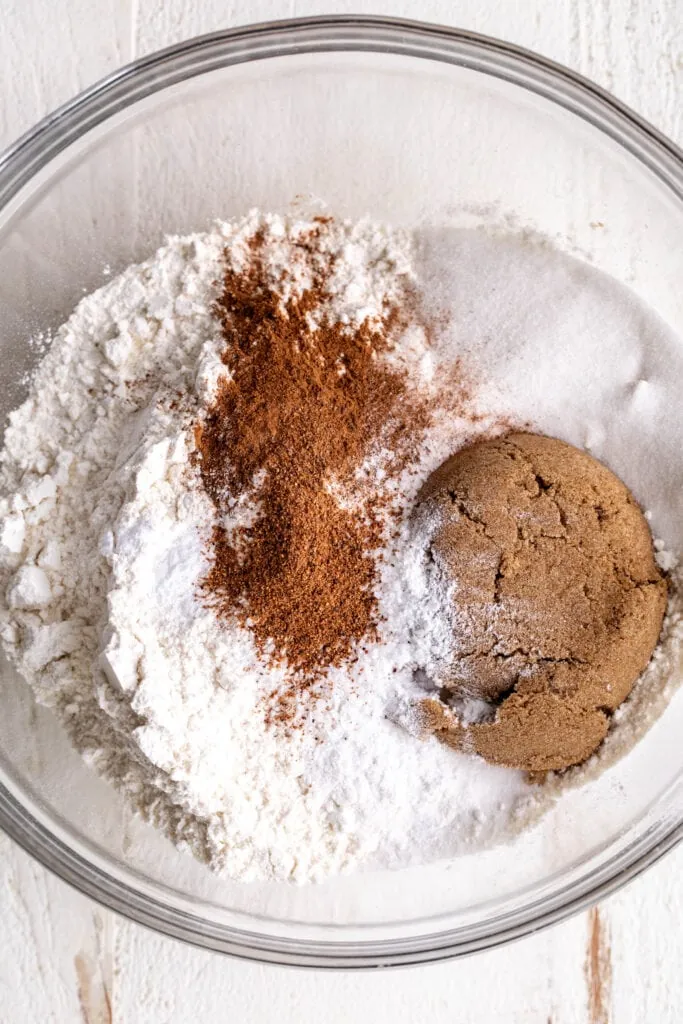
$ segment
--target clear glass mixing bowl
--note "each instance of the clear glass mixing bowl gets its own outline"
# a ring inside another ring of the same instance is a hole
[[[237,216],[253,205],[281,209],[298,193],[314,193],[344,215],[371,214],[394,223],[473,224],[496,221],[518,230],[533,228],[628,284],[683,337],[683,154],[610,96],[561,67],[512,46],[453,30],[383,19],[340,17],[255,26],[196,39],[127,66],[56,112],[17,143],[0,161],[0,343],[3,371],[0,408],[3,417],[21,399],[36,352],[27,337],[59,325],[82,295],[131,262],[151,253],[166,234],[201,229],[214,217]],[[96,900],[158,930],[210,948],[265,961],[322,966],[373,966],[434,960],[492,946],[560,919],[619,886],[679,840],[683,819],[682,699],[678,696],[632,753],[596,781],[565,795],[551,814],[513,845],[423,868],[343,878],[317,887],[238,884],[219,879],[134,817],[114,790],[82,765],[49,712],[33,704],[28,688],[3,664],[0,685],[0,823],[13,838],[50,869]]]

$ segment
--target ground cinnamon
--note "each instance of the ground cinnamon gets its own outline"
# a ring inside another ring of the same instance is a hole
[[[382,324],[351,329],[324,319],[326,288],[332,268],[319,260],[313,287],[283,303],[271,284],[263,256],[263,239],[254,237],[246,270],[227,269],[218,309],[226,344],[222,358],[228,372],[204,421],[195,429],[200,476],[221,517],[239,495],[249,494],[259,510],[254,523],[230,532],[220,525],[214,529],[212,567],[204,582],[204,594],[222,616],[235,617],[251,630],[261,656],[290,668],[292,691],[280,703],[280,715],[291,716],[297,695],[330,668],[351,659],[359,642],[373,637],[377,628],[376,561],[385,526],[381,495],[371,488],[360,494],[356,486],[352,504],[340,502],[334,488],[352,488],[354,473],[374,448],[391,450],[394,474],[404,464],[426,420],[426,412],[409,390],[405,374],[378,358],[390,347],[401,317],[396,309],[387,309]],[[306,244],[316,246],[314,233]]]

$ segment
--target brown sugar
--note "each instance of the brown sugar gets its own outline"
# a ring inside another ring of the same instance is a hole
[[[375,448],[391,452],[389,471],[398,472],[410,456],[428,416],[409,389],[404,372],[390,368],[380,356],[391,347],[393,334],[402,327],[398,309],[388,309],[381,324],[350,328],[324,320],[325,284],[332,267],[319,271],[313,287],[284,303],[270,282],[262,257],[262,241],[256,236],[247,268],[239,273],[228,267],[218,309],[226,344],[222,358],[228,372],[220,384],[213,405],[195,431],[200,477],[220,516],[239,495],[247,495],[258,513],[252,524],[229,532],[218,524],[213,535],[212,566],[204,582],[204,595],[221,616],[234,617],[251,630],[261,657],[289,668],[292,688],[280,701],[275,716],[291,717],[297,696],[330,667],[351,659],[360,641],[373,638],[377,627],[376,552],[383,538],[382,497],[371,489],[345,504],[332,495],[333,485],[352,487],[355,471]]]
[[[607,733],[611,714],[626,697],[650,659],[660,633],[667,600],[667,584],[654,559],[652,538],[645,518],[625,485],[609,470],[586,453],[560,441],[527,433],[515,433],[469,446],[446,461],[428,480],[419,497],[419,515],[436,515],[439,523],[431,543],[431,555],[444,579],[457,582],[452,591],[453,653],[440,698],[426,699],[422,711],[428,727],[451,745],[475,751],[490,761],[532,771],[558,770],[587,759]],[[451,705],[470,698],[486,701],[490,711],[483,721],[466,722]]]

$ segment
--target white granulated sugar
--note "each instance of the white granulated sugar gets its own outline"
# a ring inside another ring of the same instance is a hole
[[[588,449],[626,482],[642,506],[650,512],[652,529],[673,551],[680,551],[683,516],[683,465],[680,456],[683,433],[683,403],[676,399],[676,383],[683,368],[683,343],[664,323],[618,282],[581,261],[558,254],[550,245],[473,230],[429,231],[421,236],[414,268],[424,294],[425,308],[454,311],[438,342],[443,351],[458,351],[476,375],[486,381],[478,395],[479,408],[531,424],[534,429]]]
[[[452,310],[452,325],[433,345],[413,326],[389,357],[428,390],[457,356],[469,357],[485,385],[478,396],[482,431],[502,412],[583,445],[589,435],[595,452],[618,470],[653,514],[653,526],[664,541],[660,558],[681,549],[673,515],[670,452],[683,433],[683,418],[663,422],[664,403],[677,407],[673,374],[651,349],[665,347],[678,366],[682,357],[661,324],[614,283],[558,253],[479,235],[423,236],[413,259],[413,239],[365,220],[352,224],[252,213],[236,224],[219,223],[207,234],[171,239],[157,254],[84,299],[55,337],[31,384],[28,399],[11,417],[0,465],[0,627],[6,648],[42,702],[53,706],[85,759],[127,793],[132,804],[176,842],[234,878],[312,881],[355,868],[420,863],[491,843],[511,834],[540,795],[516,772],[491,766],[410,733],[410,707],[421,677],[435,677],[451,643],[444,595],[431,577],[422,536],[403,518],[382,563],[378,589],[381,641],[369,645],[352,668],[331,670],[330,698],[311,706],[311,727],[288,734],[265,726],[260,700],[283,683],[284,673],[259,660],[249,630],[220,621],[197,597],[214,513],[190,463],[191,425],[210,401],[223,374],[221,330],[211,311],[219,292],[223,258],[243,270],[256,229],[262,234],[265,265],[284,301],[311,286],[318,258],[335,266],[321,315],[352,327],[377,321],[410,281],[426,292],[426,308]],[[472,426],[446,410],[435,417],[419,460],[401,479],[394,494],[408,509],[426,476],[471,434]],[[662,691],[683,633],[678,607],[672,605],[665,640],[630,704]],[[228,529],[252,521],[259,509],[238,500],[222,525]],[[378,452],[359,470],[359,480],[382,481],[386,453]],[[319,226],[319,257],[298,244]],[[354,501],[330,479],[328,489],[341,503]],[[652,445],[665,424],[670,430],[653,460]],[[648,450],[629,451],[635,436],[648,438]],[[614,429],[615,416],[628,415],[631,430]],[[558,333],[569,354],[548,344]],[[473,705],[462,712],[475,718],[483,709]],[[610,342],[620,336],[619,360]]]

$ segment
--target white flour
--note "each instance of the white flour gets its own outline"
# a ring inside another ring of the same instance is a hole
[[[238,268],[257,221],[253,214],[238,226],[219,224],[208,234],[172,240],[154,256],[85,299],[57,335],[31,386],[29,399],[11,418],[2,458],[0,525],[0,624],[6,647],[41,701],[54,707],[84,756],[127,793],[132,803],[175,841],[236,878],[319,879],[361,865],[394,865],[426,861],[501,839],[525,817],[534,795],[519,774],[417,739],[388,719],[412,693],[416,668],[426,668],[448,638],[439,631],[438,596],[426,590],[420,550],[404,529],[384,565],[379,591],[384,643],[371,645],[352,671],[334,670],[332,698],[315,712],[314,728],[287,737],[264,727],[258,699],[279,684],[280,674],[258,662],[249,632],[218,622],[196,599],[196,583],[205,570],[204,544],[213,510],[188,471],[189,417],[209,401],[221,372],[221,334],[209,310],[217,294],[223,248]],[[642,366],[649,330],[658,346],[663,328],[615,285],[558,254],[545,253],[540,285],[536,250],[520,246],[513,259],[525,288],[508,297],[496,345],[487,322],[502,305],[486,302],[490,276],[472,277],[472,261],[488,266],[480,238],[459,238],[451,293],[440,288],[433,260],[452,258],[443,239],[427,245],[417,265],[428,267],[435,305],[451,305],[465,326],[430,352],[420,331],[409,333],[395,356],[427,384],[454,355],[476,349],[482,332],[485,370],[494,383],[479,399],[492,418],[501,409],[575,442],[570,381],[561,384],[568,428],[548,427],[553,395],[543,403],[520,388],[526,367],[506,378],[495,361],[512,342],[535,358],[543,345],[550,364],[549,332],[571,317],[571,290],[538,321],[526,315],[530,293],[551,295],[575,273],[574,285],[588,291],[595,322],[611,314],[624,346],[620,369],[611,370],[595,390],[594,436],[606,437],[625,366]],[[411,265],[410,240],[367,222],[329,228],[325,243],[337,260],[328,316],[354,325],[380,314],[384,299],[395,297]],[[265,223],[274,284],[287,272],[283,293],[306,286],[310,269],[292,244],[309,223],[271,218]],[[402,481],[407,507],[423,478],[466,436],[466,424],[445,416],[433,429],[416,472]],[[598,447],[665,527],[667,502],[649,474],[640,493],[624,455]],[[577,325],[574,357],[592,349],[592,339]],[[634,414],[634,430],[651,419],[652,401]],[[667,546],[679,547],[681,538],[662,529]],[[236,507],[235,522],[255,513],[253,509]],[[652,387],[673,387],[664,371]],[[653,694],[663,679],[650,673]],[[669,631],[678,644],[678,616]],[[467,311],[460,291],[468,281]]]

